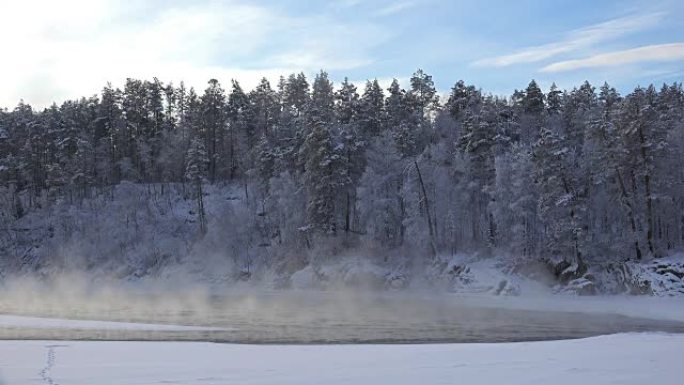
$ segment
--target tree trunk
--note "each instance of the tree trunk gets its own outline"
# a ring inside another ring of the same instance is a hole
[[[615,169],[618,180],[621,193],[621,200],[623,204],[627,209],[627,214],[631,229],[634,239],[634,246],[637,260],[642,260],[642,252],[640,248],[637,227],[634,212],[634,210],[628,195],[621,172],[616,167]]]
[[[643,183],[644,183],[646,199],[647,233],[647,241],[650,254],[653,256],[655,253],[653,242],[654,227],[652,194],[651,189],[651,182],[648,167],[648,159],[646,149],[646,141],[643,129],[643,125],[639,124],[638,132],[640,143],[640,151],[644,170]]]
[[[435,237],[435,234],[429,202],[425,187],[419,167],[417,161],[414,161],[423,197],[425,203],[425,207],[426,219],[428,223],[429,234],[430,238],[430,243],[431,255],[433,258],[436,257],[437,253]]]
[[[200,231],[203,236],[206,232],[206,224],[205,213],[203,203],[203,199],[202,182],[198,180],[197,187],[197,193],[198,213],[198,217],[200,224]]]
[[[345,233],[349,233],[350,229],[350,225],[351,205],[351,199],[349,191],[347,191],[346,196],[346,201],[345,222]]]
[[[577,234],[577,227],[578,225],[576,217],[576,207],[574,198],[576,195],[570,188],[570,186],[565,176],[562,176],[562,181],[566,194],[570,194],[573,196],[570,213],[570,217],[572,226],[572,239],[574,247],[575,258],[579,265],[582,261],[581,252],[579,242],[579,238]]]

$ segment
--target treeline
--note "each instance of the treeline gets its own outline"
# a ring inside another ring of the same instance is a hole
[[[684,244],[684,95],[681,84],[639,88],[624,97],[606,84],[597,89],[587,82],[567,92],[554,86],[545,94],[535,82],[505,98],[487,94],[459,80],[444,101],[439,99],[431,77],[418,69],[405,91],[396,80],[384,91],[376,80],[368,81],[361,90],[347,80],[335,87],[323,71],[311,82],[301,73],[282,78],[274,88],[265,78],[253,90],[246,91],[234,80],[227,92],[216,79],[199,95],[195,90],[158,81],[127,80],[123,90],[107,85],[101,94],[36,111],[23,102],[11,111],[0,111],[0,181],[5,222],[17,221],[37,203],[85,197],[124,181],[155,184],[184,183],[198,207],[201,233],[218,213],[204,212],[202,187],[210,184],[242,185],[250,208],[243,224],[263,239],[260,243],[294,251],[332,241],[344,248],[363,246],[381,250],[409,250],[428,255],[462,252],[506,253],[516,257],[559,257],[570,261],[642,259],[664,255]]]

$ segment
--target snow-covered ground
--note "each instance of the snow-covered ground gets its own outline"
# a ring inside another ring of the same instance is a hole
[[[402,345],[241,345],[202,343],[156,342],[92,342],[0,341],[0,383],[9,385],[52,384],[72,385],[197,384],[267,384],[291,385],[319,384],[390,385],[439,384],[552,384],[556,385],[599,384],[664,384],[682,384],[681,358],[684,354],[684,335],[652,334],[619,334],[578,340],[487,344]]]
[[[42,329],[68,329],[91,330],[125,330],[148,331],[213,331],[228,330],[224,328],[219,328],[195,326],[188,326],[161,324],[117,322],[90,320],[79,320],[21,316],[0,314],[0,328],[19,328]]]

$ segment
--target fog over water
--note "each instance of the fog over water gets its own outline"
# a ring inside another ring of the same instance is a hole
[[[625,315],[650,315],[639,301],[618,297],[598,302],[592,299],[566,298],[499,298],[488,296],[462,296],[416,291],[384,292],[365,290],[292,291],[288,290],[277,291],[262,289],[212,289],[199,285],[176,283],[113,284],[89,282],[71,275],[48,283],[25,279],[6,282],[0,292],[0,314],[10,314],[58,318],[207,326],[218,330],[107,330],[68,328],[51,329],[47,328],[33,329],[16,325],[0,328],[0,339],[169,340],[209,341],[247,343],[417,343],[440,342],[492,342],[575,338],[621,332],[653,331],[684,332],[684,324],[676,317],[665,320],[630,317]],[[631,306],[619,305],[620,301]]]

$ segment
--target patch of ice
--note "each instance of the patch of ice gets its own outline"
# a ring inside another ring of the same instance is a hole
[[[19,328],[42,329],[68,329],[91,330],[110,330],[163,331],[224,331],[229,329],[223,328],[219,328],[195,326],[189,326],[158,324],[136,323],[103,321],[87,320],[78,320],[51,318],[32,317],[12,315],[4,315],[0,314],[0,328]]]

